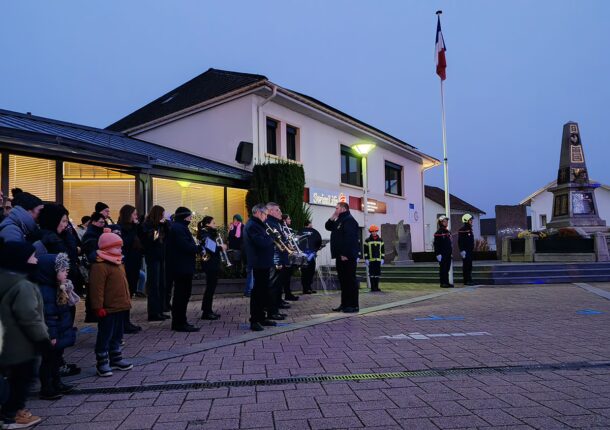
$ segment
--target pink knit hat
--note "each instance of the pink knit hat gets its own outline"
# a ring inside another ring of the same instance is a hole
[[[121,237],[114,233],[113,234],[109,228],[104,228],[104,232],[100,237],[98,241],[98,246],[97,255],[104,260],[116,264],[122,264],[123,257],[122,250],[123,241]]]

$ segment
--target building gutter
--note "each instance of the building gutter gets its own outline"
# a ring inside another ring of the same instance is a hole
[[[257,159],[261,158],[261,132],[260,128],[261,118],[261,111],[262,107],[270,101],[277,96],[278,86],[274,84],[271,85],[272,90],[272,94],[261,102],[257,104],[257,128],[256,132],[257,152],[257,157],[258,158],[254,160],[254,164],[257,164]]]

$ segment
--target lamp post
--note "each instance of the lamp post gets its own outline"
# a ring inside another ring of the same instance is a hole
[[[367,223],[368,205],[368,183],[367,160],[367,156],[376,146],[375,144],[367,142],[363,142],[352,145],[352,147],[358,154],[362,156],[363,196],[363,221],[365,232],[366,230]],[[368,274],[368,266],[366,267],[367,281],[367,285],[370,290],[370,280]]]

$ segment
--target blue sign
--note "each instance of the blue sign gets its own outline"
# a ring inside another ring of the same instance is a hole
[[[452,320],[464,320],[464,317],[458,316],[449,316],[445,317],[433,315],[429,315],[428,317],[415,318],[415,321],[431,321]]]
[[[577,314],[582,315],[596,315],[603,314],[604,312],[591,309],[585,309],[577,311]]]

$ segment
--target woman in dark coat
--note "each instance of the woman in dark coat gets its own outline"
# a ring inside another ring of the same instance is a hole
[[[165,268],[166,250],[166,245],[168,234],[168,224],[165,217],[165,209],[161,206],[155,204],[147,215],[140,229],[140,239],[142,244],[147,271],[147,299],[148,321],[162,321],[171,317],[163,313],[165,305],[166,289],[166,272]]]
[[[118,225],[120,229],[123,242],[122,252],[124,257],[124,266],[132,298],[136,293],[142,264],[142,246],[138,236],[139,228],[139,220],[137,211],[135,207],[131,205],[124,205],[120,210],[119,214]],[[124,327],[124,332],[128,334],[137,333],[142,328],[133,324],[130,319],[128,311]]]
[[[213,298],[217,284],[221,263],[221,252],[226,250],[226,245],[218,245],[217,242],[219,235],[214,218],[206,215],[198,225],[198,239],[204,257],[202,262],[203,270],[206,274],[206,287],[202,301],[202,314],[201,319],[206,320],[217,320],[221,315],[213,312],[212,307]]]

